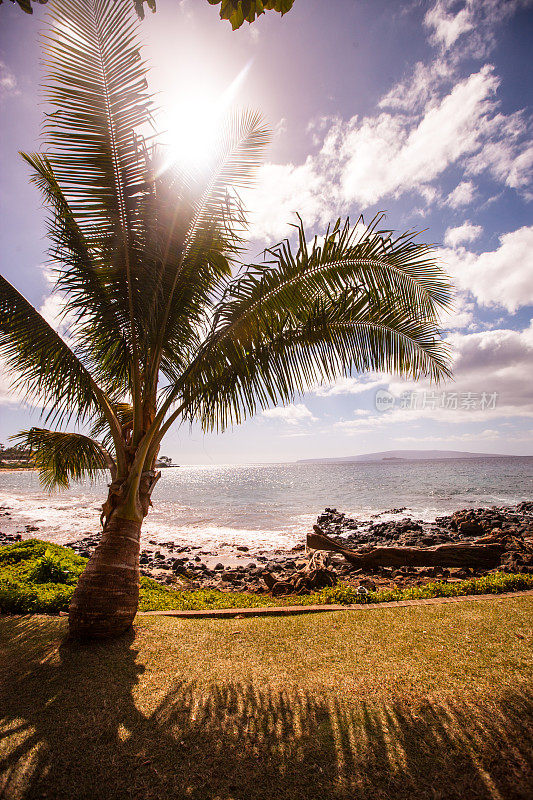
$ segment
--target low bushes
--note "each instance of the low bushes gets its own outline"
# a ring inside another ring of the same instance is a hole
[[[437,581],[416,587],[381,589],[363,594],[359,594],[356,588],[342,583],[334,587],[329,587],[313,595],[313,603],[333,604],[382,603],[397,601],[401,600],[475,595],[482,594],[496,594],[533,589],[533,575],[527,574],[509,574],[501,572],[495,572],[482,577],[474,578],[453,582],[447,582]],[[301,598],[307,603],[310,597]]]
[[[417,587],[384,589],[361,594],[352,586],[342,583],[305,596],[292,596],[275,599],[268,596],[249,593],[228,593],[210,589],[203,589],[192,591],[167,589],[152,579],[142,576],[139,610],[196,610],[234,607],[238,608],[273,605],[290,605],[384,603],[399,600],[509,592],[533,588],[533,575],[493,573],[486,576],[452,583],[436,582]],[[5,613],[43,613],[56,614],[67,609],[78,578],[87,561],[68,548],[34,539],[0,547],[0,612]]]

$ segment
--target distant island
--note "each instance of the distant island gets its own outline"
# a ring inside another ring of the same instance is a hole
[[[415,460],[443,460],[454,459],[487,458],[523,457],[525,456],[511,456],[503,454],[483,453],[476,453],[459,451],[439,450],[393,450],[388,451],[341,457],[323,458],[305,459],[297,461],[297,463],[329,463],[352,462],[367,462]]]

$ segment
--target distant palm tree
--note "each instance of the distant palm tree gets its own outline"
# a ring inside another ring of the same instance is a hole
[[[163,170],[159,151],[142,137],[151,122],[152,104],[136,35],[137,23],[128,0],[56,0],[51,10],[52,26],[45,40],[46,95],[54,110],[45,117],[47,154],[24,155],[51,212],[49,227],[52,259],[69,333],[63,338],[7,280],[0,278],[0,352],[14,376],[14,385],[42,405],[46,422],[64,430],[34,428],[19,435],[21,443],[31,449],[43,483],[51,488],[110,470],[111,481],[101,516],[103,531],[100,543],[80,579],[69,610],[72,635],[108,637],[129,628],[138,607],[140,530],[160,474],[154,469],[162,439],[175,421],[197,422],[204,430],[221,430],[274,403],[286,403],[317,382],[368,370],[389,371],[411,377],[448,375],[448,355],[438,333],[438,310],[449,303],[451,289],[429,246],[417,242],[411,233],[396,236],[378,229],[380,216],[368,226],[337,222],[327,230],[323,243],[310,243],[300,222],[295,248],[285,241],[269,249],[264,263],[238,267],[246,216],[235,189],[249,186],[269,136],[257,113],[232,114],[220,132],[217,148],[206,156],[205,169],[191,176],[175,166]],[[69,421],[85,432],[64,432]]]

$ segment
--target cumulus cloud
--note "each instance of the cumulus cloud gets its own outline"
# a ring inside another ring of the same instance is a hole
[[[467,222],[460,226],[447,229],[444,236],[444,240],[445,244],[451,247],[455,247],[462,243],[475,241],[481,234],[483,230],[481,226]]]
[[[437,93],[442,88],[453,81],[455,71],[452,65],[446,60],[440,58],[428,64],[417,62],[405,80],[398,83],[379,101],[378,107],[410,112],[420,111]]]
[[[12,378],[9,375],[4,362],[1,358],[0,360],[0,405],[6,405],[17,404],[21,399],[11,387]]]
[[[471,181],[461,181],[447,197],[445,203],[455,209],[468,204],[471,203],[476,193],[474,185]]]
[[[449,331],[474,327],[475,306],[466,293],[456,291],[452,308],[441,313],[440,318],[440,322],[442,330]]]
[[[512,188],[519,189],[527,187],[531,185],[533,178],[533,145],[531,145],[516,156],[509,165],[509,171],[505,181],[507,185]],[[526,192],[527,199],[531,199],[533,196],[530,192]]]
[[[529,140],[529,128],[528,121],[522,111],[506,116],[497,113],[492,119],[487,121],[486,134],[480,148],[465,164],[465,172],[469,175],[478,175],[485,172],[491,175],[493,179],[512,189],[520,190],[527,197],[531,196],[529,189],[532,180],[533,148]],[[493,127],[493,134],[489,129]]]
[[[498,84],[492,68],[488,65],[460,82],[437,104],[427,108],[421,120],[414,124],[412,120],[386,114],[359,122],[355,119],[347,130],[339,131],[338,142],[341,146],[341,152],[346,158],[342,176],[342,190],[346,201],[358,200],[363,203],[375,203],[385,195],[397,196],[429,184],[449,166],[462,157],[476,152],[480,146],[483,133],[494,107],[493,100]]]
[[[427,101],[421,113],[404,114],[382,111],[373,116],[327,120],[325,131],[321,122],[315,131],[324,130],[319,153],[308,156],[303,164],[266,164],[260,172],[258,185],[247,205],[257,211],[252,218],[251,236],[257,239],[281,238],[289,232],[287,226],[298,210],[308,226],[324,224],[337,214],[378,203],[384,198],[397,198],[408,193],[418,193],[428,205],[441,196],[436,182],[451,165],[473,175],[488,170],[494,179],[511,187],[525,190],[530,159],[525,140],[528,128],[522,112],[506,115],[499,112],[496,97],[499,81],[491,65],[486,64],[480,70],[457,82],[444,97]],[[466,180],[460,183],[445,202],[454,208],[466,204],[474,195],[473,182]]]
[[[262,412],[262,416],[271,419],[280,420],[291,425],[296,425],[302,422],[316,421],[316,419],[307,407],[302,403],[298,403],[285,406],[281,406],[266,410]]]
[[[533,394],[530,383],[523,377],[533,373],[533,319],[529,326],[521,331],[502,329],[469,333],[454,332],[448,338],[453,353],[453,379],[437,387],[426,382],[407,381],[392,377],[374,376],[380,387],[389,391],[394,402],[385,413],[356,410],[351,418],[339,420],[333,427],[347,435],[356,435],[427,420],[454,425],[460,423],[490,425],[492,420],[533,418]],[[413,437],[413,441],[421,441],[419,437]],[[472,433],[473,440],[480,435]],[[487,426],[485,430],[493,430]]]
[[[331,206],[335,204],[326,182],[327,170],[323,173],[313,157],[309,157],[303,165],[287,164],[265,164],[260,168],[256,188],[252,190],[254,196],[247,205],[252,209],[250,216],[250,237],[256,239],[280,239],[287,234],[288,223],[294,220],[294,215],[298,211],[308,226],[328,221]]]
[[[442,251],[442,259],[448,272],[452,275],[459,288],[470,291],[482,306],[500,306],[512,313],[522,306],[533,304],[533,226],[521,228],[502,235],[499,240],[499,247],[492,251],[484,252],[478,255],[460,246]]]
[[[457,411],[427,408],[420,416],[442,420],[472,421],[505,416],[520,416],[533,417],[533,395],[530,382],[524,377],[533,374],[533,319],[528,327],[520,331],[505,329],[467,333],[452,333],[448,338],[453,354],[453,380],[436,389],[428,385],[395,381],[390,382],[388,388],[395,396],[404,391],[413,391],[417,393],[438,391],[455,392],[460,397],[470,393],[476,396],[477,404],[468,409],[459,407]],[[481,409],[481,397],[483,393],[498,396],[494,407]]]

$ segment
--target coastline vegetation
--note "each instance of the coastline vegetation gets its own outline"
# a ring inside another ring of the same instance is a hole
[[[366,603],[385,603],[399,600],[501,593],[533,589],[533,575],[496,572],[485,576],[452,582],[437,581],[417,587],[383,589],[362,594],[358,593],[356,587],[343,583],[307,595],[276,598],[265,595],[243,592],[225,592],[214,589],[187,590],[167,588],[151,578],[141,576],[139,611],[168,610],[194,610],[272,606],[331,604],[347,605]],[[87,563],[87,559],[78,555],[68,548],[36,539],[30,539],[0,548],[0,612],[15,614],[56,614],[67,611],[79,577]]]
[[[0,470],[26,470],[34,468],[29,451],[26,448],[14,445],[7,448],[4,444],[0,443]]]

